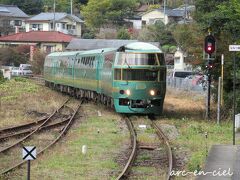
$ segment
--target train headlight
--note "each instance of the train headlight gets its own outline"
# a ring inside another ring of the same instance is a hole
[[[129,96],[131,93],[129,89],[124,92]]]
[[[124,94],[124,90],[120,90],[119,92],[120,94]]]
[[[150,90],[149,92],[151,96],[154,96],[156,94],[154,90]]]

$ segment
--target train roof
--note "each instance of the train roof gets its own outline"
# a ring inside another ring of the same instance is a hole
[[[73,56],[77,54],[78,53],[82,53],[82,51],[68,51],[64,52],[55,52],[48,54],[48,57],[61,56]]]
[[[83,51],[96,49],[111,48],[119,48],[135,42],[140,42],[137,40],[129,40],[111,39],[72,39],[66,48],[68,50],[85,50]],[[158,47],[160,47],[160,46],[159,42],[147,42],[154,45]]]
[[[126,52],[137,52],[135,51],[140,52],[162,52],[162,50],[161,50],[156,46],[150,43],[140,42],[134,42],[129,44],[128,44],[124,46]]]
[[[97,54],[107,52],[115,51],[118,49],[114,48],[104,48],[102,49],[96,49],[92,50],[82,51],[81,55],[93,54]]]

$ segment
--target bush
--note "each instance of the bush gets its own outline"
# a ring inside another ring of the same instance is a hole
[[[170,46],[169,49],[170,54],[171,53],[175,53],[177,49],[177,47],[175,46]]]
[[[169,51],[170,45],[166,45],[162,46],[162,48],[163,52],[168,53]]]
[[[92,32],[87,32],[82,35],[82,39],[94,39],[95,38],[95,34]]]
[[[33,57],[33,61],[30,62],[30,63],[32,66],[32,70],[34,74],[38,74],[39,75],[43,74],[44,62],[45,58],[47,54],[40,51],[41,50],[36,50]]]
[[[120,39],[130,39],[130,36],[127,30],[123,28],[121,28],[117,33],[117,38]]]
[[[3,77],[3,73],[0,69],[0,84],[2,84],[5,80],[4,75]]]

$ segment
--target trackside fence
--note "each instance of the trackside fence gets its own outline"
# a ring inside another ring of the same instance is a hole
[[[174,77],[176,78],[171,77],[167,77],[167,88],[170,88],[178,90],[193,91],[203,92],[202,93],[206,92],[207,86],[207,81],[196,82],[192,79],[182,78]]]

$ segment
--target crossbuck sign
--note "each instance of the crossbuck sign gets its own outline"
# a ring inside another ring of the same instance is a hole
[[[24,160],[32,160],[36,159],[36,147],[34,146],[25,146],[27,147],[23,147],[22,151],[23,159]]]

